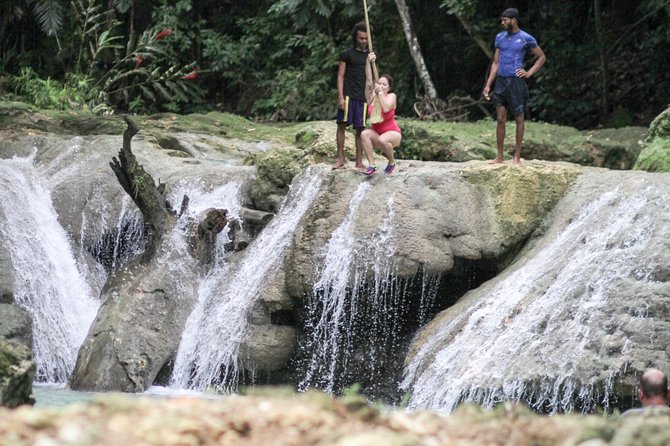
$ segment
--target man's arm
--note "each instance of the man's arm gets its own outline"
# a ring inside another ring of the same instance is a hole
[[[343,91],[344,87],[344,78],[346,70],[346,62],[340,61],[338,69],[337,80],[338,97],[338,101],[340,109],[344,110],[346,105],[346,101],[345,100]]]
[[[529,78],[535,74],[541,67],[545,63],[546,57],[542,49],[538,46],[530,50],[535,55],[536,59],[535,63],[533,65],[528,71],[521,69],[517,71],[517,76],[521,78]]]
[[[494,80],[497,75],[497,73],[499,66],[499,49],[496,48],[490,70],[482,95],[487,101],[490,100],[490,95],[489,95],[492,84]]]

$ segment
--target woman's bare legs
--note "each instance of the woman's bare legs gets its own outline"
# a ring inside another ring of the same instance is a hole
[[[379,136],[374,130],[370,129],[365,129],[361,134],[361,140],[363,147],[368,163],[370,167],[375,165],[374,160],[374,153],[373,149],[374,145],[374,142],[378,140]]]
[[[366,157],[368,160],[369,166],[374,166],[374,148],[380,148],[383,154],[388,160],[389,165],[393,165],[395,163],[394,152],[394,148],[399,146],[402,136],[399,132],[393,131],[386,132],[380,136],[375,130],[367,129],[362,132],[361,138]]]

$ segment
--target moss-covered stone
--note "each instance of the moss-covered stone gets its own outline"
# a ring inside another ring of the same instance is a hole
[[[166,113],[133,117],[145,133],[183,132],[233,138],[245,141],[265,141],[282,146],[293,146],[303,150],[305,159],[314,162],[328,162],[336,157],[335,121],[319,121],[303,123],[259,123],[230,113],[211,112],[185,115]],[[630,169],[638,155],[646,132],[646,128],[634,127],[581,132],[574,128],[527,121],[522,158],[572,162],[577,164],[616,169]],[[496,122],[490,119],[466,123],[423,121],[399,116],[398,121],[403,131],[403,140],[397,151],[397,158],[430,161],[463,161],[493,159],[497,154],[495,136]],[[0,130],[24,131],[28,129],[59,134],[91,135],[120,134],[125,127],[119,116],[99,116],[86,112],[67,112],[48,110],[38,110],[24,104],[13,102],[0,102]],[[505,146],[505,156],[509,159],[514,148],[515,123],[509,122]],[[355,154],[354,131],[347,129],[345,141],[345,156],[352,161]],[[665,121],[657,120],[654,133],[661,136],[669,132]]]
[[[251,187],[251,197],[257,209],[272,212],[276,212],[283,196],[288,192],[288,188],[294,177],[302,171],[305,164],[303,151],[298,149],[290,148],[279,148],[256,155],[251,162],[257,167],[257,176],[254,180]]]
[[[649,128],[648,135],[644,147],[635,164],[634,169],[655,172],[670,172],[670,107],[654,119]]]
[[[519,243],[525,235],[530,233],[565,194],[580,172],[579,167],[568,164],[560,164],[549,167],[544,164],[530,162],[524,164],[522,168],[518,168],[510,166],[498,166],[487,169],[469,169],[463,171],[462,176],[469,182],[490,190],[490,196],[494,198],[494,205],[499,226],[507,235],[506,239]]]
[[[35,373],[35,366],[31,359],[31,354],[29,350],[25,345],[15,342],[0,339],[0,404],[9,407],[16,407],[23,404],[34,404],[34,400],[32,396],[32,384]]]

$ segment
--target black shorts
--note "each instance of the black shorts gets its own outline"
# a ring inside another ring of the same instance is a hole
[[[521,114],[527,114],[527,103],[529,96],[527,85],[525,79],[517,77],[496,77],[495,86],[493,94],[493,101],[496,106],[502,106],[507,108],[511,115],[515,117]]]

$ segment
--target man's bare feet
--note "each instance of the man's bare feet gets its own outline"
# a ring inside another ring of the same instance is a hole
[[[521,159],[514,158],[513,160],[513,164],[517,165],[521,164]]]
[[[502,158],[498,157],[496,159],[492,160],[489,161],[490,164],[503,164],[504,162],[504,160]]]
[[[344,161],[337,161],[336,163],[332,165],[332,170],[341,169],[341,168],[345,168],[346,166]]]
[[[355,168],[360,169],[364,169],[368,168],[363,164],[361,163],[357,163],[356,165],[355,163]]]

